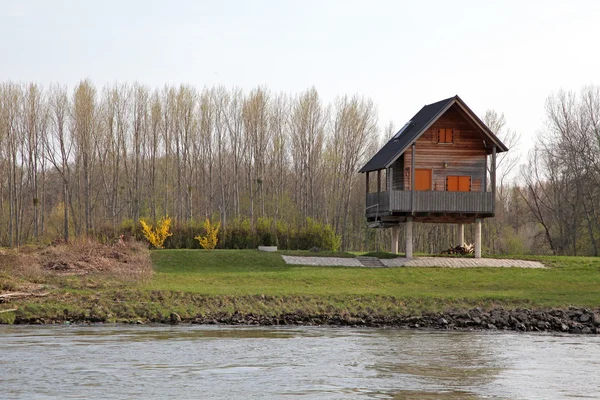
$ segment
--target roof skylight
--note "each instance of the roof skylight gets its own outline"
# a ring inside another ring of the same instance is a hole
[[[399,138],[401,134],[405,131],[413,124],[412,120],[409,120],[400,130],[393,138],[393,140],[395,140]]]

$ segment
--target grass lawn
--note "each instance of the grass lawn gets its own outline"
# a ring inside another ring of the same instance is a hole
[[[18,311],[0,313],[0,323],[12,323],[17,317],[21,322],[54,321],[143,321],[166,322],[173,312],[190,321],[201,315],[204,321],[222,320],[224,316],[246,315],[271,317],[313,315],[334,315],[353,318],[360,315],[392,316],[482,308],[566,308],[570,306],[596,308],[600,307],[600,258],[580,257],[525,257],[541,261],[550,269],[490,268],[379,268],[294,266],[285,264],[280,253],[270,253],[253,250],[159,250],[150,252],[154,273],[137,280],[128,279],[126,274],[116,275],[97,273],[78,275],[45,274],[14,276],[7,272],[0,273],[0,290],[22,290],[14,288],[36,286],[46,293],[43,297],[28,297],[16,300],[0,308],[15,307]],[[285,252],[294,255],[316,255],[310,252]],[[347,258],[361,254],[343,253]],[[334,252],[325,256],[337,256]]]
[[[268,253],[251,250],[162,250],[151,252],[156,274],[144,289],[212,295],[237,296],[255,295],[351,298],[362,297],[389,297],[415,304],[422,304],[424,308],[443,308],[448,306],[505,305],[536,307],[596,307],[600,305],[600,259],[587,257],[528,257],[542,262],[551,268],[546,270],[509,268],[470,268],[460,269],[438,268],[360,268],[296,266],[286,265],[278,253]]]

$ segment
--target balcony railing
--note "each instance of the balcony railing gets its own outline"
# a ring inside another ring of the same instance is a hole
[[[366,199],[366,215],[372,215],[393,212],[412,212],[459,213],[493,213],[493,192],[457,192],[435,191],[415,191],[414,204],[411,210],[411,191],[404,191],[394,190],[391,191],[368,193]]]

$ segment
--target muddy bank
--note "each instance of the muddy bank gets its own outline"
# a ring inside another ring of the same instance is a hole
[[[499,330],[529,332],[557,332],[577,334],[600,334],[600,309],[593,310],[582,308],[539,310],[522,309],[508,310],[500,308],[489,310],[475,308],[468,311],[449,311],[441,313],[426,313],[422,315],[408,315],[386,316],[375,313],[350,315],[346,313],[334,314],[313,314],[301,312],[285,313],[273,316],[250,313],[233,312],[233,313],[220,312],[190,317],[182,317],[176,313],[158,317],[141,315],[137,318],[122,319],[111,315],[101,316],[84,314],[45,318],[28,318],[17,315],[12,323],[19,324],[105,323],[113,322],[145,324],[150,323],[176,324],[180,323],[203,324],[282,326],[288,325],[317,326],[322,325],[360,327],[382,327],[408,329],[459,330]]]

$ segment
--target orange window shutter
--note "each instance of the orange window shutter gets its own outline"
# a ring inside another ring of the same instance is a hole
[[[452,143],[453,141],[453,129],[446,129],[446,142],[448,143]]]
[[[471,177],[469,176],[460,176],[458,180],[458,191],[464,192],[468,192],[471,191]]]
[[[459,187],[458,176],[447,176],[447,191],[458,191],[459,189]]]

